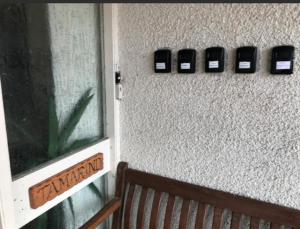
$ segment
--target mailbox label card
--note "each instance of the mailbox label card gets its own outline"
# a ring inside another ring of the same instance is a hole
[[[276,70],[289,70],[291,67],[291,61],[277,61],[276,64]]]
[[[191,68],[190,63],[181,63],[181,69],[190,69]]]
[[[219,68],[219,61],[209,61],[209,67],[210,69]]]
[[[166,65],[163,61],[162,63],[156,63],[156,69],[162,70],[166,69]]]
[[[240,62],[239,63],[239,69],[250,69],[250,66],[251,62],[247,61],[242,61]]]

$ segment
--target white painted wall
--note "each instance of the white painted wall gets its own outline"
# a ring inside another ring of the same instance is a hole
[[[270,47],[283,44],[291,44],[298,48],[300,44],[300,5],[292,4],[177,4],[119,4],[119,51],[124,90],[124,96],[121,106],[121,159],[129,162],[131,167],[198,184],[300,209],[300,67],[297,48],[296,55],[295,72],[293,76],[273,76],[269,74]],[[172,74],[153,74],[153,52],[160,47],[170,47],[175,55],[180,48],[195,48],[198,52],[197,73],[190,75],[176,74],[174,69]],[[258,45],[260,55],[258,72],[250,75],[234,74],[234,49],[243,45]],[[222,74],[205,74],[203,64],[204,49],[213,45],[224,46],[228,53],[227,70]]]

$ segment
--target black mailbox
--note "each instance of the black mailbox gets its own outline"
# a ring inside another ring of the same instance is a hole
[[[195,64],[196,66],[196,50],[192,49],[183,49],[178,51],[178,64],[177,69],[178,67],[178,73],[195,73],[196,69]]]
[[[156,51],[155,50],[154,57],[154,71],[157,73],[170,73],[171,71],[171,50],[169,49],[161,49]]]
[[[277,46],[272,49],[271,69],[271,74],[291,74],[293,73],[294,57],[294,52],[295,48],[292,46]]]
[[[224,69],[225,49],[222,47],[209,47],[211,48],[207,48],[205,52],[205,72],[223,72],[224,70]]]
[[[237,49],[236,56],[236,73],[254,73],[256,70],[257,52],[257,48],[253,46],[244,46],[246,47],[241,47]]]

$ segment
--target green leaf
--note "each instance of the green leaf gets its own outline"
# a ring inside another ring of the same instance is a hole
[[[75,214],[73,202],[72,197],[68,197],[70,198],[67,198],[67,202],[69,203],[70,210],[72,214],[73,222],[75,222]]]
[[[47,152],[49,159],[52,159],[58,156],[58,148],[59,130],[59,124],[56,111],[56,106],[55,102],[53,98],[51,98],[49,102],[49,139],[48,152]]]
[[[76,140],[72,142],[69,146],[65,147],[64,153],[70,152],[76,149],[83,148],[81,147],[87,146],[96,141],[98,139],[96,138],[83,138],[85,139]]]
[[[103,198],[103,195],[102,194],[94,183],[90,183],[88,186],[88,187],[95,195],[101,199]]]
[[[66,123],[64,125],[60,134],[58,148],[59,153],[65,152],[64,151],[65,145],[79,122],[85,110],[93,97],[93,95],[90,95],[91,89],[88,89],[83,95],[78,102],[67,119]]]

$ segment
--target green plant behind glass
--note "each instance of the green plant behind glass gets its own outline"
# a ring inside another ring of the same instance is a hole
[[[53,98],[50,99],[49,106],[49,139],[47,155],[47,160],[50,160],[76,149],[77,149],[90,144],[98,138],[85,138],[73,141],[69,143],[69,139],[75,129],[87,107],[92,99],[94,95],[91,93],[91,89],[88,89],[81,97],[71,112],[64,123],[60,125],[57,114],[56,104]],[[32,222],[32,226],[36,229],[54,229],[63,227],[63,204],[61,203],[42,215]],[[91,183],[88,187],[94,194],[100,198],[103,198],[102,194],[94,183]],[[73,217],[73,221],[75,221],[75,214],[72,199],[70,196],[67,200]]]

